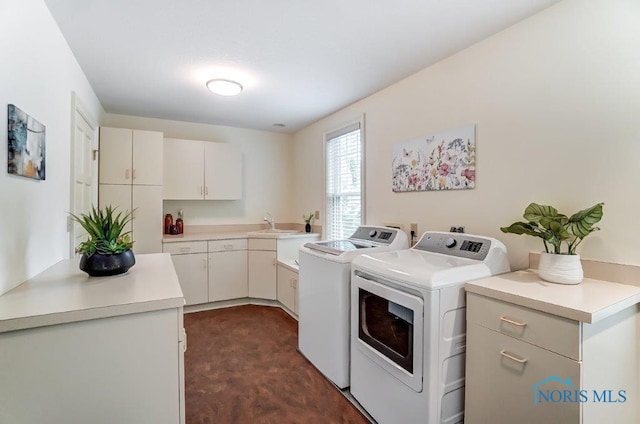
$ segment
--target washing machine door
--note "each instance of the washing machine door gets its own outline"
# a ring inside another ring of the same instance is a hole
[[[424,302],[421,298],[386,285],[382,279],[356,272],[352,278],[352,295],[356,295],[358,308],[353,317],[357,320],[357,330],[358,334],[356,346],[359,350],[376,364],[417,392],[421,392],[423,387],[423,314]]]

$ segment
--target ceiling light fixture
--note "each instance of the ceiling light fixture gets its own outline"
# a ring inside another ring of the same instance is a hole
[[[235,81],[224,79],[211,79],[206,84],[207,88],[214,93],[221,95],[228,96],[233,96],[239,94],[243,90],[243,86],[239,83]]]

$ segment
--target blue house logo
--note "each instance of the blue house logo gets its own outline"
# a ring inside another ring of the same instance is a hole
[[[627,398],[626,390],[619,390],[615,391],[610,389],[600,390],[579,390],[573,386],[570,376],[564,380],[556,376],[551,376],[531,386],[534,392],[534,405],[538,405],[542,403],[583,403],[591,401],[597,403],[622,403],[626,402]],[[563,389],[545,389],[541,387],[550,382],[556,382],[567,387]]]

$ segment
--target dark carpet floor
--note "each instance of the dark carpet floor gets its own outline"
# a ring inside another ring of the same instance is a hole
[[[236,307],[186,314],[184,320],[188,341],[188,348],[185,354],[186,402],[186,424],[283,423],[368,423],[367,419],[297,351],[297,322],[279,308],[253,305]]]

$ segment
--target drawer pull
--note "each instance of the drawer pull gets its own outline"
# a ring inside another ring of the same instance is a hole
[[[191,248],[189,247],[181,247],[180,250],[181,253],[186,253],[190,252]]]
[[[525,364],[527,361],[527,359],[523,358],[519,358],[511,354],[506,352],[505,350],[501,350],[500,353],[503,356],[516,362],[521,364]]]
[[[527,325],[526,323],[523,323],[512,320],[507,318],[501,315],[500,320],[516,326],[523,327]]]
[[[226,244],[223,246],[225,250],[231,250],[233,249],[233,245],[231,244]]]

